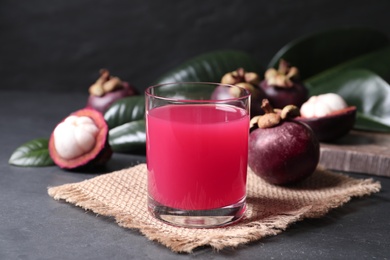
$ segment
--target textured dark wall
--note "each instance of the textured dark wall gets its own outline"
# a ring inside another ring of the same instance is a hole
[[[139,0],[82,0],[78,1],[56,0],[17,0],[1,0],[0,5],[0,73],[2,80],[0,89],[11,89],[22,88],[27,90],[60,91],[86,91],[90,84],[97,78],[99,69],[103,67],[110,69],[112,73],[132,83],[140,90],[144,88],[163,73],[190,58],[208,51],[226,48],[241,49],[253,55],[264,67],[276,51],[289,41],[308,33],[343,26],[363,26],[377,29],[384,32],[390,36],[390,0],[350,0],[346,1],[334,0],[290,0],[216,1],[167,0],[163,1]]]

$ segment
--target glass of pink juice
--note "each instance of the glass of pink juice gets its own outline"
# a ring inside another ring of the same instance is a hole
[[[250,95],[247,90],[236,86],[200,82],[196,83],[170,83],[149,87],[146,91],[146,122],[148,185],[148,207],[153,216],[165,222],[178,226],[208,228],[228,225],[240,219],[245,211],[247,162],[248,152],[249,116]]]

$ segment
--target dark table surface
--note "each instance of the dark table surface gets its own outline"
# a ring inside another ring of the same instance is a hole
[[[112,218],[103,217],[66,203],[53,200],[47,193],[47,187],[76,182],[98,176],[93,174],[66,172],[55,166],[34,168],[15,167],[8,164],[8,160],[11,154],[19,145],[38,137],[49,137],[56,124],[69,114],[83,107],[87,97],[84,93],[61,93],[0,91],[1,138],[0,163],[0,259],[194,259],[228,259],[232,258],[243,259],[390,259],[390,178],[348,173],[355,178],[373,178],[381,182],[382,186],[381,192],[361,198],[355,198],[343,206],[333,210],[320,219],[308,219],[291,225],[287,230],[276,236],[269,237],[234,249],[227,249],[217,252],[208,247],[197,249],[193,254],[176,254],[158,243],[150,241],[136,230],[125,229],[118,226]],[[146,161],[142,155],[115,154],[106,167],[108,173]]]

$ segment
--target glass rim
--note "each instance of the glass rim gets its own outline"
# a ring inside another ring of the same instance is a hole
[[[251,96],[251,92],[247,89],[243,87],[231,84],[220,83],[212,82],[194,82],[188,81],[190,82],[174,82],[164,83],[153,85],[150,86],[146,88],[144,92],[146,96],[151,97],[170,102],[193,103],[222,103],[234,101],[247,99]],[[239,97],[232,98],[216,99],[186,99],[167,97],[162,96],[154,94],[152,94],[150,90],[160,87],[170,85],[177,85],[180,84],[187,84],[208,85],[219,86],[219,85],[241,89],[245,94]]]

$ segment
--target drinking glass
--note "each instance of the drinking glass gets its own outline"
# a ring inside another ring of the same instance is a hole
[[[242,217],[245,211],[249,124],[250,94],[246,89],[231,85],[201,82],[180,82],[163,84],[149,87],[145,92],[146,102],[146,146],[148,181],[148,209],[154,217],[167,223],[177,226],[201,228],[207,228],[223,226],[236,222]]]

